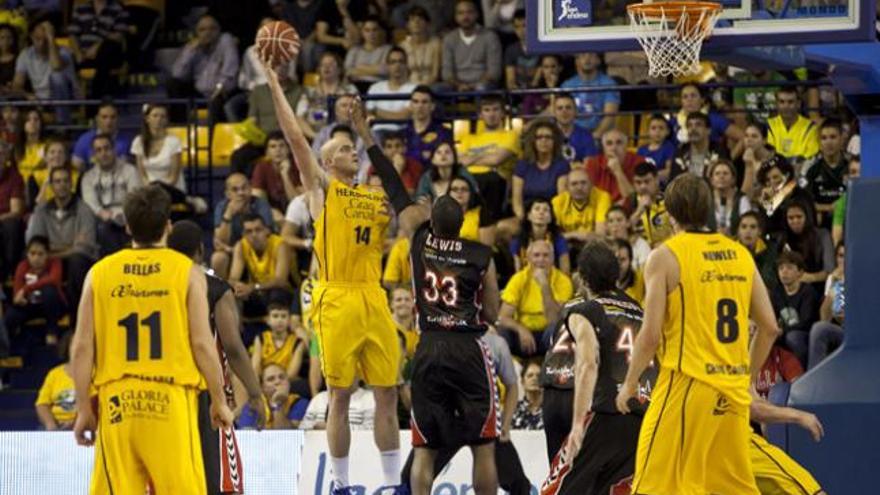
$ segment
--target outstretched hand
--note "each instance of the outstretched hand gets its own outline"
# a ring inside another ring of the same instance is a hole
[[[364,103],[360,98],[354,98],[351,107],[350,114],[351,124],[355,131],[364,142],[367,148],[372,142],[372,137]]]

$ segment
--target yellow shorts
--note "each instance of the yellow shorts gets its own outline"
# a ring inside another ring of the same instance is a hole
[[[820,486],[810,473],[796,462],[783,451],[765,440],[762,436],[752,433],[750,440],[750,451],[753,473],[761,495],[814,495],[822,490]]]
[[[387,387],[398,385],[401,350],[394,322],[391,317],[386,294],[381,287],[343,286],[318,284],[314,289],[312,319],[319,341],[323,374],[329,386],[343,388],[351,387],[357,373],[368,385]]]
[[[205,477],[197,419],[197,389],[130,378],[123,378],[101,386],[98,392],[98,423],[94,466],[90,490],[90,494],[144,495],[146,487],[150,486],[152,495],[179,494],[206,494]]]
[[[662,369],[640,431],[633,484],[633,493],[644,495],[759,495],[752,475],[749,451],[749,406],[729,402],[726,396],[710,385],[669,369]]]

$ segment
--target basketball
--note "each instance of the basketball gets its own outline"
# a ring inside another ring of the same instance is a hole
[[[284,21],[273,21],[261,27],[257,33],[256,41],[258,52],[268,59],[273,67],[286,64],[296,57],[299,49],[299,35],[293,27]]]

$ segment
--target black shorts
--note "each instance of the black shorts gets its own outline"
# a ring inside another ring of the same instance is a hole
[[[233,429],[213,429],[211,425],[210,412],[210,399],[207,390],[199,394],[198,420],[206,482],[207,494],[211,495],[220,494],[243,494],[243,467],[235,433]]]
[[[587,425],[581,448],[573,462],[569,465],[566,453],[566,441],[553,459],[549,476],[541,488],[541,495],[608,495],[629,494],[634,469],[638,438],[642,420],[641,416],[597,413],[590,413],[585,421]]]
[[[497,394],[494,367],[489,349],[479,338],[478,334],[446,333],[429,331],[423,333],[413,359],[412,382],[412,412],[411,425],[413,446],[435,449],[481,444],[494,440],[500,431]]]

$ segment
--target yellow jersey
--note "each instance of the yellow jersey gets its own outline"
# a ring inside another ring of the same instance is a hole
[[[75,402],[75,386],[72,378],[65,369],[65,364],[61,364],[50,370],[46,376],[40,389],[35,405],[45,405],[50,407],[52,415],[57,423],[72,423],[76,417]]]
[[[501,301],[514,307],[516,311],[515,319],[521,324],[533,332],[543,332],[550,323],[545,317],[542,290],[531,274],[531,266],[527,266],[512,276],[502,293]],[[574,293],[573,283],[567,274],[554,267],[550,270],[549,283],[552,295],[555,301],[561,304],[571,299]]]
[[[640,225],[637,230],[641,232],[652,248],[660,244],[674,233],[663,199],[660,199],[653,202],[649,208],[639,217]]]
[[[296,335],[288,334],[285,340],[281,346],[277,346],[272,334],[271,330],[265,330],[260,336],[262,353],[261,354],[261,365],[264,370],[269,364],[275,364],[280,366],[286,370],[292,360],[297,341]]]
[[[462,225],[460,229],[459,236],[463,239],[480,242],[479,232],[480,226],[480,219],[481,207],[475,207],[465,212]]]
[[[404,236],[397,239],[392,246],[389,253],[384,270],[382,279],[385,284],[401,285],[410,284],[412,277],[410,259],[410,242],[409,237]]]
[[[506,149],[512,153],[511,157],[496,167],[475,163],[467,167],[470,174],[483,174],[494,170],[503,177],[509,180],[513,172],[516,162],[521,154],[519,131],[502,129],[491,131],[482,130],[472,134],[468,134],[463,137],[458,148],[459,156],[470,152],[477,153],[493,152],[499,149]]]
[[[719,233],[680,233],[667,240],[665,244],[677,259],[680,271],[680,283],[667,297],[667,306],[660,347],[657,354],[661,367],[675,370],[708,384],[724,393],[730,400],[740,404],[749,404],[750,363],[749,348],[749,318],[753,279],[756,268],[751,255],[745,247]]]
[[[384,193],[374,192],[363,186],[353,187],[348,186],[334,178],[329,183],[322,212],[315,224],[315,233],[314,250],[318,264],[318,283],[379,284],[381,277],[381,264],[383,253],[383,244],[390,219],[390,212]]]
[[[777,153],[787,158],[798,157],[803,159],[816,155],[819,151],[819,143],[817,127],[814,122],[800,114],[795,123],[789,129],[785,125],[780,115],[767,120],[768,129],[767,143],[773,146]]]
[[[279,246],[283,246],[283,240],[281,236],[274,234],[268,236],[265,252],[261,255],[257,254],[246,237],[242,237],[241,242],[242,253],[249,276],[252,281],[259,283],[266,283],[275,278],[275,269],[277,261]]]
[[[605,221],[605,217],[611,206],[611,196],[606,192],[594,187],[590,192],[588,200],[585,204],[579,205],[574,201],[568,191],[556,195],[551,202],[554,214],[560,229],[564,232],[581,232],[590,233],[595,231],[596,224]]]
[[[91,271],[96,349],[96,369],[93,382],[97,387],[124,377],[131,377],[183,386],[199,386],[202,379],[194,358],[190,342],[187,302],[188,283],[192,262],[188,257],[168,248],[138,248],[122,250],[97,262]]]

